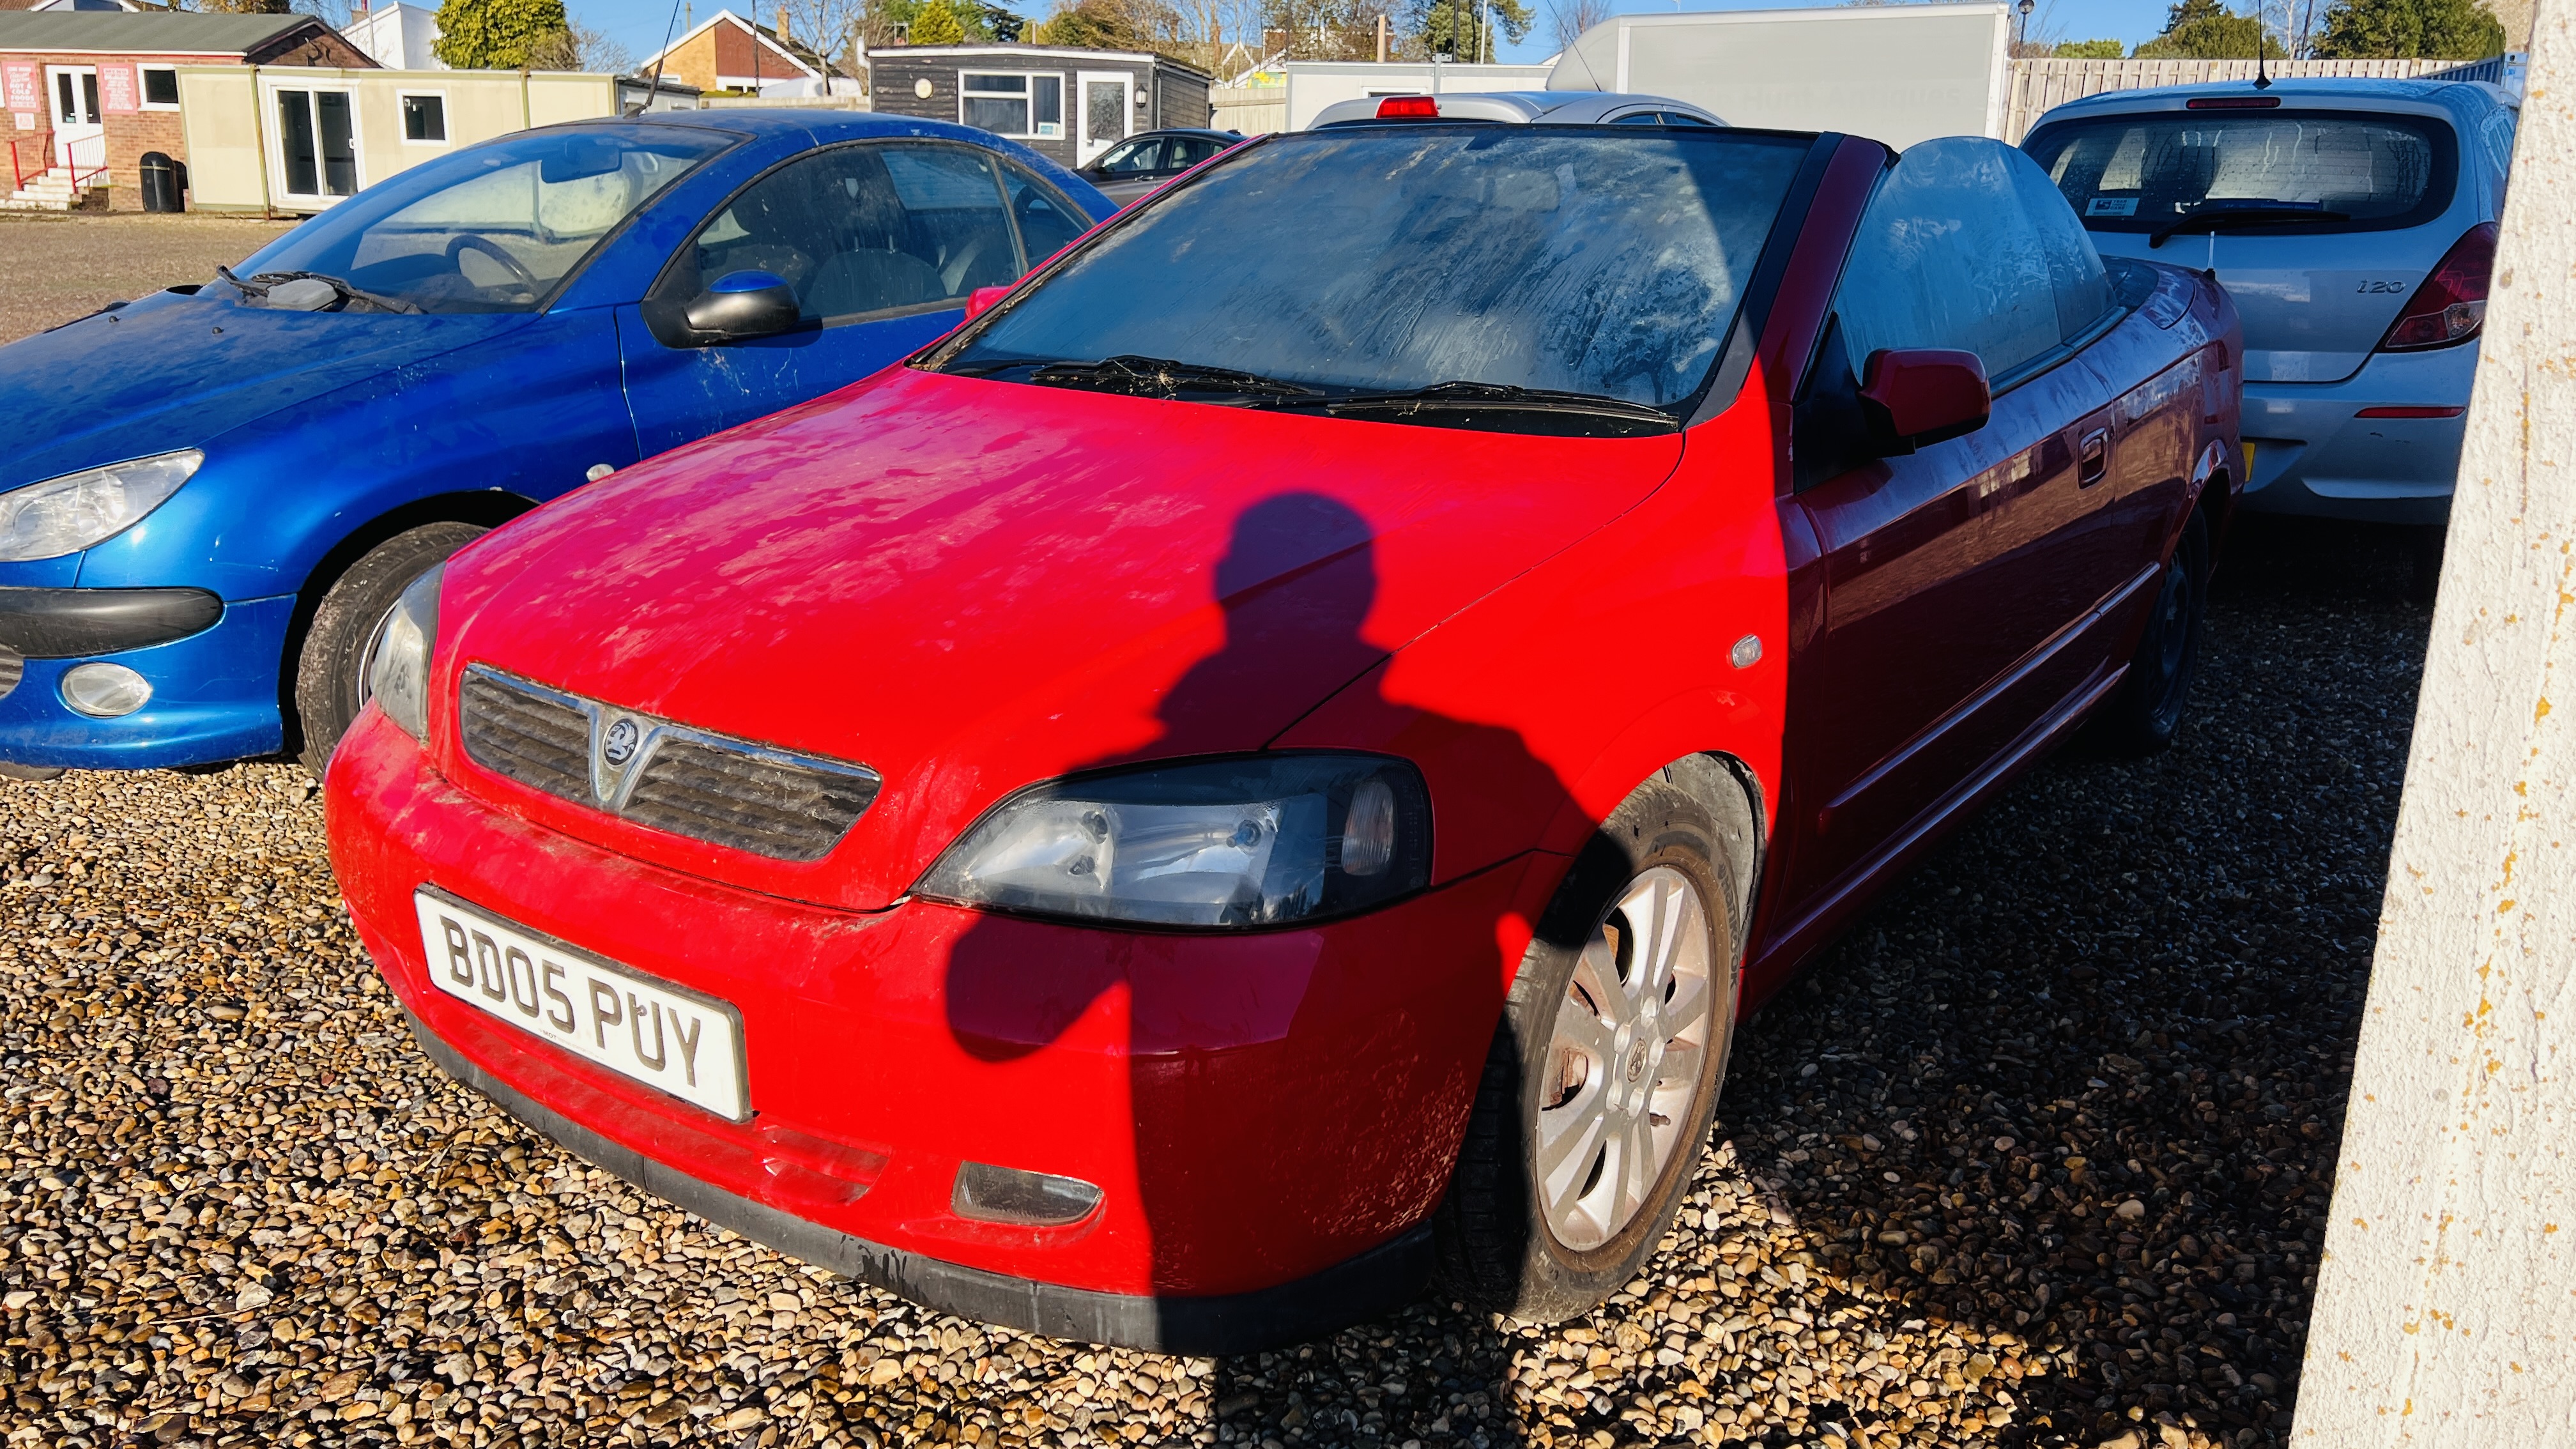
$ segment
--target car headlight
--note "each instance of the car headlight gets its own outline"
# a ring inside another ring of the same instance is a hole
[[[440,590],[445,564],[433,567],[404,589],[380,627],[368,661],[367,676],[371,696],[384,713],[415,740],[426,742],[426,721],[433,648],[437,637]]]
[[[1379,756],[1316,753],[1265,755],[1167,764],[1039,784],[991,810],[929,870],[915,893],[936,899],[1041,915],[1193,928],[1254,928],[1302,923],[1359,911],[1423,887],[1430,876],[1429,808],[1419,773],[1406,762]]]
[[[80,551],[102,542],[140,521],[174,493],[202,465],[203,453],[193,448],[84,470],[0,493],[0,563],[50,558]]]

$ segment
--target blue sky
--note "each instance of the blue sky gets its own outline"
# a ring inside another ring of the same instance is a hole
[[[2169,0],[2041,0],[2033,15],[2034,33],[2073,39],[2108,37],[2132,44],[2160,32]],[[657,51],[674,10],[666,0],[571,0],[570,8],[578,18],[626,45],[639,60]],[[1689,0],[1614,0],[1613,11],[1619,13],[1785,8],[1781,0],[1745,0],[1742,4]],[[1542,17],[1528,42],[1503,48],[1502,60],[1537,61],[1555,49],[1547,36],[1543,0],[1535,0]],[[687,0],[700,22],[726,5],[726,0]],[[1016,0],[1012,7],[1034,18],[1044,15],[1046,0]],[[752,0],[731,0],[738,13],[748,13]],[[775,9],[776,0],[766,0],[764,12]]]

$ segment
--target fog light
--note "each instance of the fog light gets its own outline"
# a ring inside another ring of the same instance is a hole
[[[153,689],[138,672],[120,664],[95,662],[72,667],[62,678],[60,692],[66,704],[77,712],[97,718],[113,718],[131,714],[149,701]]]
[[[969,1162],[960,1166],[953,1193],[952,1209],[959,1217],[1024,1226],[1053,1226],[1073,1223],[1089,1215],[1101,1201],[1101,1190],[1092,1184],[1069,1178]]]

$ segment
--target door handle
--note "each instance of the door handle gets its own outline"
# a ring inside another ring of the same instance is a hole
[[[2101,481],[2107,475],[2107,453],[2108,429],[2098,429],[2084,436],[2078,447],[2078,468],[2079,486],[2090,486]]]

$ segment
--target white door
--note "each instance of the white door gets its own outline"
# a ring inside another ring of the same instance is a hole
[[[53,124],[53,164],[86,171],[103,167],[105,158],[97,70],[90,66],[48,67],[48,85]]]
[[[1130,134],[1133,128],[1134,78],[1130,73],[1078,72],[1079,106],[1076,139],[1076,165],[1086,165],[1102,152]]]
[[[271,136],[273,185],[281,196],[299,201],[330,201],[353,195],[361,186],[357,157],[354,98],[348,90],[298,87],[281,87],[272,92],[276,124]]]

